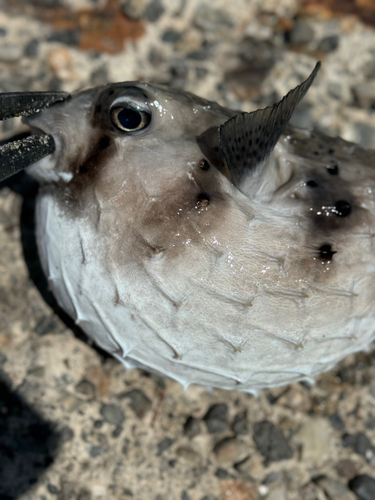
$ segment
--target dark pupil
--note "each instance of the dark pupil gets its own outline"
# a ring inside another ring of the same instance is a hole
[[[141,114],[137,111],[131,109],[125,108],[118,113],[118,120],[122,127],[123,127],[130,130],[138,128],[140,124],[141,124],[142,118]]]

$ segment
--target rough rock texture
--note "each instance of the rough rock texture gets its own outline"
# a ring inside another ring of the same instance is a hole
[[[36,187],[24,174],[0,185],[0,499],[39,500],[165,500],[293,500],[372,499],[375,480],[375,352],[364,353],[349,357],[333,371],[318,378],[315,387],[299,384],[261,392],[258,399],[241,393],[191,387],[185,392],[177,383],[136,370],[125,373],[122,365],[87,343],[82,335],[56,307],[39,268],[33,230],[33,215]],[[374,1],[339,1],[239,0],[210,2],[202,0],[54,0],[30,2],[0,1],[0,90],[74,90],[114,81],[142,79],[178,86],[236,109],[250,110],[273,103],[308,75],[317,57],[323,61],[322,72],[293,118],[294,125],[316,128],[375,148],[375,124]],[[23,129],[17,118],[1,123],[4,139]]]

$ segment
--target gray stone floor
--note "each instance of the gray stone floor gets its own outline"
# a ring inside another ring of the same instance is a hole
[[[256,500],[366,500],[375,499],[375,351],[349,357],[332,371],[319,377],[314,388],[301,383],[260,393],[259,397],[192,386],[186,391],[176,382],[135,370],[126,373],[119,363],[93,347],[57,309],[40,270],[33,230],[33,215],[36,187],[27,176],[21,175],[0,186],[0,500],[126,500]],[[358,2],[348,2],[350,13],[345,16],[335,2],[309,2],[311,16],[296,0],[208,2],[198,0],[48,1],[0,1],[0,91],[60,89],[70,91],[114,81],[142,79],[178,86],[236,109],[250,110],[273,103],[308,75],[317,57],[324,62],[321,74],[292,120],[295,125],[311,127],[361,143],[364,147],[375,147],[375,34],[372,24],[373,1],[365,12]],[[3,138],[23,129],[18,119],[2,123]]]

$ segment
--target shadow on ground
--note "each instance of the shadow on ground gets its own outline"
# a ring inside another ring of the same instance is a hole
[[[59,440],[59,435],[50,424],[45,421],[18,395],[10,390],[10,381],[5,373],[0,369],[0,500],[14,500],[24,493],[35,483],[46,468],[53,462],[57,452]]]

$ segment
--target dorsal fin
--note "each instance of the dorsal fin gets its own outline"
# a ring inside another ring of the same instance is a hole
[[[272,106],[249,113],[243,113],[235,116],[219,127],[219,133],[220,143],[234,184],[239,188],[248,176],[253,174],[257,166],[261,164],[270,155],[286,126],[296,106],[304,96],[315,78],[321,64],[319,61],[310,76],[301,84],[291,91],[278,103]]]

